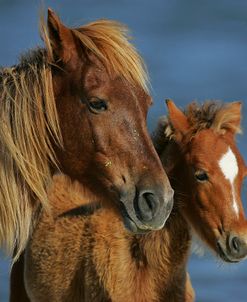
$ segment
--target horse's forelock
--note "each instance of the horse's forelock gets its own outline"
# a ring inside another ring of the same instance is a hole
[[[127,28],[123,25],[115,21],[105,20],[98,20],[100,21],[93,22],[76,29],[72,29],[73,33],[81,42],[83,47],[90,51],[100,59],[111,75],[119,75],[128,82],[141,87],[148,93],[148,77],[145,65],[141,57],[133,45],[129,42],[130,38]]]

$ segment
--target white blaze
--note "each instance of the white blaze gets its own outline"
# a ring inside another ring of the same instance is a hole
[[[236,157],[232,151],[230,147],[229,147],[227,151],[221,158],[219,162],[219,165],[226,179],[230,182],[232,190],[233,204],[232,203],[233,208],[237,215],[239,214],[239,209],[236,200],[234,184],[235,179],[238,173],[238,165]]]

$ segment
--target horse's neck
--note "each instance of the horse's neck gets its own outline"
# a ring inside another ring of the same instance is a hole
[[[113,301],[160,301],[160,294],[164,288],[170,288],[172,279],[177,281],[178,276],[183,275],[186,269],[186,263],[189,247],[189,235],[184,225],[183,220],[176,216],[161,230],[152,232],[142,235],[134,235],[130,233],[125,229],[120,217],[113,213],[102,208],[95,215],[91,216],[89,222],[93,225],[90,229],[94,230],[93,235],[95,247],[90,253],[95,255],[94,264],[97,269],[97,274],[92,270],[90,277],[96,283],[98,279],[106,290]],[[84,276],[79,276],[79,283],[83,283],[80,278],[84,278]],[[85,253],[85,244],[83,245],[83,253]],[[143,298],[138,298],[141,294]],[[85,268],[86,272],[89,269]]]
[[[183,217],[179,212],[175,213],[172,212],[163,229],[159,230],[160,231],[151,232],[138,238],[140,243],[139,248],[142,249],[145,255],[147,263],[152,266],[156,266],[157,262],[159,262],[159,265],[166,267],[168,262],[172,263],[175,256],[182,261],[182,259],[187,253],[190,241],[190,232],[187,224]]]
[[[99,279],[99,284],[103,284],[104,288],[109,292],[110,296],[116,296],[119,301],[130,301],[136,293],[137,286],[147,298],[140,301],[154,301],[154,295],[156,297],[162,288],[167,286],[171,279],[182,274],[184,270],[188,252],[189,240],[189,234],[182,217],[178,214],[170,217],[166,225],[162,230],[149,233],[145,235],[134,235],[129,233],[124,226],[120,214],[115,212],[113,208],[105,208],[103,205],[101,209],[88,217],[78,217],[78,224],[83,230],[83,226],[86,228],[80,236],[82,241],[82,248],[80,257],[88,257],[88,254],[95,255],[94,261],[97,268],[97,277],[89,262],[88,265],[86,261],[82,270],[86,269],[94,283]],[[68,211],[72,208],[90,202],[94,196],[88,190],[77,183],[73,182],[64,175],[60,175],[53,178],[53,183],[50,189],[49,194],[54,216],[60,216],[62,221],[61,213]],[[76,287],[84,282],[84,274],[79,274],[76,280]],[[94,232],[88,238],[86,234],[89,230]],[[89,285],[88,290],[94,290],[94,286]],[[93,237],[93,244],[86,241]],[[112,282],[118,286],[112,290]],[[137,295],[133,301],[139,301]],[[145,288],[151,288],[146,292]],[[74,220],[71,220],[73,226]],[[44,220],[45,225],[48,223]],[[108,274],[104,274],[107,270]]]
[[[48,195],[49,201],[51,205],[52,210],[52,214],[54,217],[63,216],[70,216],[74,214],[72,213],[77,213],[79,215],[80,211],[86,211],[89,209],[88,205],[94,205],[99,202],[98,198],[87,186],[83,186],[77,181],[72,181],[69,177],[64,174],[53,175],[52,183],[48,189]]]
[[[95,221],[95,228],[100,229],[98,233],[105,229],[107,236],[113,232],[115,240],[120,244],[118,250],[126,250],[127,254],[131,254],[132,261],[136,263],[137,266],[147,265],[153,267],[154,262],[166,263],[167,257],[172,257],[168,252],[167,247],[181,251],[181,246],[188,236],[186,225],[180,213],[172,213],[165,226],[162,230],[151,232],[145,235],[135,236],[126,231],[121,219],[120,214],[113,208],[108,208],[102,201],[102,210],[90,216],[91,221]],[[89,189],[75,181],[73,182],[66,175],[58,175],[53,177],[53,183],[52,183],[48,193],[49,198],[52,209],[53,216],[57,217],[69,212],[78,207],[82,207],[95,201],[95,196]],[[184,235],[180,238],[180,234]]]

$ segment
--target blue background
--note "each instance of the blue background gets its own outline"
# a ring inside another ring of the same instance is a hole
[[[244,103],[247,99],[247,0],[223,0],[219,1],[211,0],[152,0],[78,0],[74,1],[64,0],[45,1],[45,7],[50,6],[56,11],[67,25],[73,26],[80,25],[98,18],[106,18],[115,19],[124,23],[130,27],[135,38],[134,42],[146,61],[150,74],[152,86],[152,93],[155,103],[150,112],[148,122],[151,131],[158,117],[166,112],[163,102],[165,98],[173,98],[177,104],[183,107],[192,100],[218,99],[226,101],[242,100]],[[196,301],[211,302],[242,302],[247,301],[247,261],[237,265],[224,265],[219,261],[207,254],[203,259],[192,256],[189,266],[192,282],[197,294]],[[15,64],[20,53],[27,49],[41,44],[38,32],[38,20],[40,5],[40,1],[22,0],[0,0],[0,65],[5,66]],[[5,302],[8,298],[8,268],[9,264],[7,260],[0,260],[0,301]],[[240,148],[246,159],[247,146],[246,135],[238,138]],[[244,185],[243,198],[246,202],[246,185]],[[246,129],[246,119],[242,127]],[[244,106],[245,117],[247,106]]]

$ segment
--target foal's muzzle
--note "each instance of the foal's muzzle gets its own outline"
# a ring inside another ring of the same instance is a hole
[[[247,255],[247,243],[245,239],[235,235],[231,234],[229,235],[228,235],[225,241],[225,242],[220,241],[220,239],[217,243],[217,246],[218,252],[220,256],[224,261],[229,262],[238,262],[245,258]]]
[[[151,230],[156,230],[161,229],[164,225],[171,212],[173,205],[173,190],[169,187],[165,192],[163,188],[157,188],[156,190],[148,189],[140,189],[136,188],[134,199],[132,201],[121,198],[121,210],[123,217],[124,223],[127,229],[135,233],[144,233]]]

